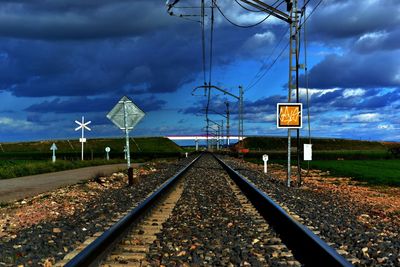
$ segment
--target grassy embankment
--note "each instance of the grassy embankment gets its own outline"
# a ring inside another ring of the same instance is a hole
[[[78,168],[98,165],[118,163],[124,162],[124,151],[125,139],[103,139],[89,139],[85,146],[85,161],[80,161],[81,150],[81,144],[77,141],[62,140],[15,143],[2,143],[0,151],[0,179],[11,178],[23,176]],[[150,137],[148,138],[136,138],[130,141],[131,147],[131,158],[132,162],[141,162],[157,158],[178,157],[182,151],[180,147],[168,139],[159,137]],[[54,141],[58,148],[56,153],[57,161],[54,165],[50,160],[52,154],[50,147]],[[110,157],[110,161],[105,160],[105,152],[104,150],[107,146],[111,148]]]
[[[313,159],[310,163],[311,168],[329,171],[332,176],[341,176],[350,177],[355,180],[365,182],[370,185],[379,185],[400,186],[400,159],[396,159],[396,156],[389,152],[388,149],[393,146],[393,143],[376,142],[352,140],[334,139],[313,139]],[[244,157],[246,160],[262,164],[262,154],[268,154],[271,163],[286,164],[287,153],[285,150],[287,146],[287,138],[259,138],[258,137],[245,139],[246,147],[250,148],[250,153]],[[301,148],[304,143],[308,143],[307,139],[301,139]],[[296,164],[295,155],[292,158],[294,166]],[[307,167],[307,162],[302,162],[303,168]]]

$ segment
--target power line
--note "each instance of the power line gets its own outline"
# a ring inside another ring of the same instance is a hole
[[[305,22],[306,24],[306,22],[316,10],[322,2],[324,0],[320,0],[310,13],[304,20],[303,23],[300,24],[298,28],[300,29],[303,25]],[[311,0],[309,0],[304,6],[303,8],[305,8],[306,4],[309,4],[307,3]]]
[[[202,0],[201,3],[201,22],[202,32],[201,36],[202,40],[202,51],[203,69],[203,75],[204,85],[206,82],[206,65],[205,44],[205,20],[204,1],[205,0]]]
[[[265,18],[258,22],[254,24],[248,25],[240,25],[234,22],[227,17],[222,11],[219,6],[215,4],[218,10],[225,19],[231,24],[237,27],[244,28],[249,28],[254,27],[262,23],[268,19],[271,15],[273,13],[269,13]],[[286,0],[282,0],[278,5],[277,7],[278,7]]]
[[[265,68],[267,64],[267,63],[271,58],[272,56],[280,45],[286,35],[289,30],[289,27],[281,36],[275,47],[274,47],[272,51],[269,55],[264,61],[262,65],[257,73],[252,79],[249,83],[247,87],[247,91],[248,90],[254,86],[258,81],[254,83],[254,81],[258,76]]]
[[[261,66],[259,71],[254,77],[247,88],[247,90],[248,90],[255,86],[268,72],[272,67],[288,45],[286,45],[286,46],[281,52],[279,56],[274,61],[272,65],[254,82],[252,82],[259,74],[261,71],[265,66],[265,64],[264,64]],[[299,30],[302,26],[315,11],[322,2],[324,0],[320,0],[309,15],[306,17],[305,18],[303,22],[299,26]],[[269,57],[270,59],[275,50],[279,45],[285,35],[286,35],[287,31],[286,31],[284,35],[283,34],[278,44],[274,49],[272,53],[271,53]],[[305,11],[305,8],[311,0],[306,0],[308,1],[304,3],[302,10]],[[304,14],[303,12],[302,15]]]
[[[210,54],[209,71],[209,85],[211,85],[212,72],[213,54],[213,44],[214,26],[214,0],[212,0],[211,7],[211,25],[210,42]]]
[[[247,90],[249,90],[251,88],[261,80],[270,70],[278,60],[289,45],[289,41],[283,48],[276,58],[274,60],[265,71]]]
[[[259,10],[261,9],[257,10],[253,10],[247,7],[242,4],[237,0],[234,1],[239,5],[239,6],[248,11],[253,12],[258,12],[256,13],[260,12],[264,12],[264,10]],[[271,5],[275,5],[279,0],[278,0],[273,4]]]
[[[308,130],[309,144],[311,144],[311,133],[310,114],[310,108],[309,89],[308,71],[307,60],[307,40],[306,23],[305,19],[303,23],[304,25],[303,29],[304,33],[304,38],[303,36],[304,42],[304,58],[305,72],[306,92],[307,111],[308,123]],[[311,0],[308,0],[308,2],[304,4],[304,14],[305,12],[307,3]]]

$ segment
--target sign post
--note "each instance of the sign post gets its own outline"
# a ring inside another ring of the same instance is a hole
[[[108,162],[109,159],[109,153],[111,149],[109,148],[111,147],[106,147],[105,149],[106,153],[106,158]]]
[[[302,103],[277,103],[277,128],[282,129],[288,129],[288,157],[287,182],[287,186],[290,187],[291,179],[291,144],[290,131],[293,129],[302,129]]]
[[[79,131],[77,130],[81,129],[81,138],[78,140],[80,141],[82,145],[81,146],[81,159],[83,162],[84,158],[84,143],[86,142],[86,138],[84,138],[84,129],[91,131],[91,129],[86,125],[88,125],[92,122],[90,121],[89,121],[85,123],[84,120],[84,116],[82,116],[82,122],[80,122],[76,120],[74,121],[79,125],[76,129],[75,127],[75,131]]]
[[[55,151],[58,149],[56,145],[54,144],[56,143],[53,143],[50,149],[50,151],[51,149],[53,153],[52,158],[52,162],[54,163],[56,162],[56,158]]]
[[[268,155],[264,154],[263,156],[264,166],[264,172],[266,175],[267,171],[267,163],[269,158]]]
[[[107,118],[111,120],[117,127],[124,131],[125,135],[125,139],[126,145],[125,144],[127,165],[129,169],[131,164],[130,159],[129,134],[129,130],[130,132],[144,116],[146,114],[142,110],[133,103],[134,102],[124,95],[121,99],[107,115]]]

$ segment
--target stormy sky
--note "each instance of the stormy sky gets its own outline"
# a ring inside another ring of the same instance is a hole
[[[0,142],[69,138],[79,138],[74,121],[82,116],[92,121],[92,130],[87,137],[121,136],[121,132],[105,116],[123,95],[129,97],[147,114],[131,134],[141,136],[204,134],[205,122],[203,112],[207,100],[202,90],[192,92],[195,87],[204,84],[202,46],[199,1],[181,0],[176,7],[195,7],[173,9],[175,16],[168,15],[165,1],[151,0],[5,0],[0,2]],[[301,43],[300,63],[304,65],[307,50],[308,84],[305,79],[304,70],[300,71],[300,97],[306,108],[306,86],[309,86],[311,126],[312,136],[337,137],[368,140],[400,140],[400,26],[400,2],[396,0],[323,0],[316,9],[319,0],[311,0],[306,10],[306,30],[307,48]],[[234,23],[243,26],[253,25],[265,19],[266,13],[245,10],[235,2],[219,0],[215,11],[211,73],[212,83],[234,94],[238,94],[238,86],[242,85],[245,91],[245,135],[284,135],[285,131],[276,129],[276,102],[287,102],[288,56],[288,24],[271,16],[255,27],[238,27],[225,20],[221,12]],[[237,132],[237,100],[216,92],[212,94],[210,107],[217,113],[225,112],[225,100],[230,102],[233,134]],[[206,81],[209,81],[210,68],[211,10],[207,8],[205,21]],[[210,117],[218,122],[225,118],[216,114]],[[307,116],[302,133],[307,134]],[[283,3],[279,8],[285,12],[286,8]],[[276,1],[266,0],[270,5]]]

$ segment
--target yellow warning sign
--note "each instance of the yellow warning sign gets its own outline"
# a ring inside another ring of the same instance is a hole
[[[302,103],[278,103],[277,106],[277,128],[296,128],[294,129],[302,128]]]

